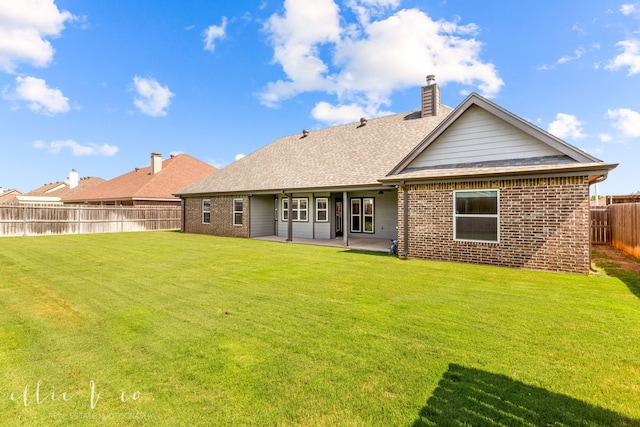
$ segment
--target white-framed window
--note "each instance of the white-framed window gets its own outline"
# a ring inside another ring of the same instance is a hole
[[[243,224],[243,199],[234,199],[233,202],[233,225],[236,226],[242,226]]]
[[[499,242],[499,190],[463,190],[465,191],[454,191],[454,240],[469,241],[490,242],[495,243]]]
[[[308,198],[292,198],[292,205],[291,209],[292,213],[292,221],[296,222],[297,221],[303,222],[308,220]],[[283,221],[289,221],[289,216],[288,218],[289,213],[288,198],[282,198],[282,217]]]
[[[324,197],[325,198],[316,198],[316,222],[326,222],[329,220],[328,211],[329,202],[328,204],[328,198]]]
[[[374,233],[375,229],[374,224],[374,216],[375,198],[352,198],[350,202],[351,206],[350,215],[350,231],[353,232]]]
[[[211,200],[206,199],[202,201],[202,223],[205,224],[210,224],[211,222]]]

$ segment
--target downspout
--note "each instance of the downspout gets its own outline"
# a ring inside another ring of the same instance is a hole
[[[409,212],[408,195],[406,186],[405,181],[401,181],[401,187],[403,191],[403,225],[403,257],[406,258],[408,254],[408,248],[409,228],[408,224],[409,218]]]

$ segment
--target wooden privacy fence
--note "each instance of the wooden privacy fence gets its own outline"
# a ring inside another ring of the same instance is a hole
[[[623,203],[621,204],[613,204],[608,206],[609,212],[609,219],[611,226],[611,245],[637,258],[640,258],[640,203]]]
[[[158,207],[152,206],[145,207],[65,205],[0,205],[0,236],[23,236],[65,234],[86,234],[97,233],[179,229],[181,225],[181,206]]]
[[[591,235],[591,244],[602,244],[611,245],[611,227],[609,221],[609,211],[607,207],[596,208],[592,208],[590,213]]]

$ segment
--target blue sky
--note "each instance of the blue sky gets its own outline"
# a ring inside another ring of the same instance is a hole
[[[584,0],[528,1],[299,0],[220,2],[201,0],[0,0],[0,187],[29,191],[47,183],[65,179],[73,168],[81,175],[110,179],[138,167],[148,166],[150,152],[187,153],[220,168],[282,136],[340,123],[417,109],[426,74],[435,74],[441,89],[442,102],[455,108],[470,92],[477,92],[523,118],[607,162],[620,164],[599,187],[600,194],[628,194],[640,190],[640,3]]]

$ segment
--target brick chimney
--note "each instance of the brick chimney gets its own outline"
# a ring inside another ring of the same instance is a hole
[[[152,152],[151,155],[151,174],[154,175],[158,173],[162,170],[162,160],[161,153],[157,152]]]
[[[438,86],[435,81],[435,75],[427,75],[427,85],[422,87],[422,105],[421,116],[423,117],[434,116],[438,114],[440,106],[440,91]]]

